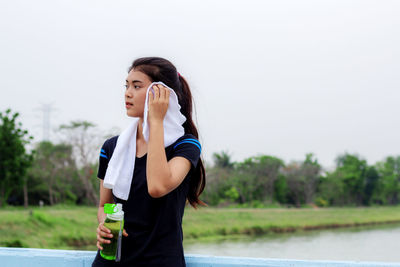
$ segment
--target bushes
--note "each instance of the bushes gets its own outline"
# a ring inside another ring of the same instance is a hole
[[[322,173],[322,168],[312,154],[307,154],[304,161],[294,161],[286,164],[280,159],[272,156],[262,155],[246,159],[242,162],[231,163],[227,153],[222,156],[215,157],[219,159],[213,167],[207,169],[207,185],[201,198],[210,205],[215,206],[254,207],[266,207],[274,204],[299,207],[306,205],[311,207],[316,205],[321,207],[334,206],[364,206],[388,204],[395,205],[400,202],[400,157],[389,157],[384,161],[371,166],[358,155],[346,154],[338,156],[336,169],[331,172]]]

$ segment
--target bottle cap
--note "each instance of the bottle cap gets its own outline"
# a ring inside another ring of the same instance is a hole
[[[120,203],[115,204],[111,203],[105,203],[104,206],[104,213],[106,213],[108,218],[115,220],[119,220],[119,221],[123,220],[124,216],[124,213],[122,209],[122,204]]]
[[[104,206],[104,213],[108,214],[112,214],[116,212],[117,212],[116,209],[117,205],[115,204],[109,203],[105,203]]]

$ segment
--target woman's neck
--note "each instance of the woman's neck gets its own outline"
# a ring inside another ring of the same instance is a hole
[[[136,142],[136,156],[139,157],[143,157],[146,153],[147,155],[147,143],[144,138],[143,131],[142,122],[143,124],[143,119],[142,117],[139,121],[137,129]]]
[[[145,141],[143,133],[143,118],[140,118],[138,123],[137,132],[136,140],[139,141]]]

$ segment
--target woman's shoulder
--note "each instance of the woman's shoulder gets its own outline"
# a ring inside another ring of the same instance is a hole
[[[105,140],[102,148],[104,149],[111,150],[109,149],[113,150],[115,148],[119,135],[118,135],[111,137]]]
[[[179,156],[183,157],[187,159],[191,162],[193,168],[196,168],[198,162],[200,158],[201,152],[201,145],[197,137],[192,134],[185,134],[176,140],[171,147],[171,148],[168,154],[169,158],[169,159],[174,157]]]
[[[192,134],[188,133],[185,134],[177,139],[175,142],[176,143],[186,139],[190,139],[198,141],[198,138]]]
[[[186,134],[185,134],[176,140],[172,145],[172,146],[175,150],[178,147],[187,147],[184,145],[193,145],[198,148],[201,152],[201,145],[197,137],[192,134],[188,133]]]

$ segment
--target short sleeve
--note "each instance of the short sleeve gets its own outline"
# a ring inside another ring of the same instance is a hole
[[[194,135],[190,134],[186,134],[175,142],[173,146],[173,156],[171,157],[181,156],[187,159],[191,162],[193,168],[196,168],[201,154],[201,145],[197,138]]]
[[[109,161],[111,157],[116,144],[117,137],[113,137],[111,138],[106,140],[102,146],[100,150],[99,157],[99,164],[97,176],[100,179],[104,179],[108,165]]]

